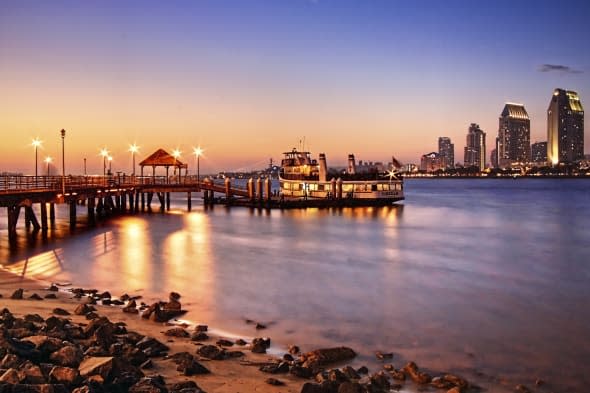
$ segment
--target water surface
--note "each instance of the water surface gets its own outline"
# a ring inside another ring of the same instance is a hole
[[[248,338],[261,334],[243,322],[247,318],[269,324],[263,334],[272,337],[278,348],[293,343],[307,350],[326,345],[349,345],[361,354],[356,364],[367,364],[378,370],[373,351],[393,352],[397,368],[410,359],[432,371],[456,371],[495,391],[511,391],[516,382],[531,385],[541,377],[556,391],[583,391],[590,383],[586,365],[590,355],[590,208],[590,181],[533,179],[505,180],[444,180],[406,180],[406,201],[398,207],[382,208],[270,211],[193,205],[193,212],[186,213],[184,195],[176,194],[171,214],[143,214],[114,219],[98,227],[69,235],[64,228],[57,228],[46,243],[27,241],[20,228],[21,246],[11,253],[6,246],[6,216],[2,211],[0,256],[9,270],[54,281],[70,281],[79,286],[96,287],[118,293],[145,293],[149,298],[165,297],[171,289],[182,293],[183,305],[192,311],[186,317]]]

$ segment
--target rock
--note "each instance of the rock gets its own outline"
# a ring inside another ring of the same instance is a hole
[[[49,293],[51,294],[47,294],[43,297],[46,299],[57,299],[57,295],[53,293]]]
[[[252,342],[251,349],[252,353],[266,353],[266,349],[270,347],[270,339],[268,338],[254,338]]]
[[[40,335],[33,336],[29,336],[23,339],[34,344],[37,349],[46,357],[48,358],[50,354],[57,351],[64,346],[64,342],[57,338]]]
[[[100,318],[100,316],[95,312],[91,312],[85,315],[85,316],[87,320],[92,320]]]
[[[48,289],[47,287],[47,291],[51,291],[55,292],[59,291],[59,289],[55,284],[51,284],[51,285]]]
[[[389,392],[390,388],[390,383],[385,372],[381,371],[371,376],[370,380],[372,389],[373,388],[377,387],[377,390],[380,390],[385,392]]]
[[[6,354],[0,363],[0,368],[3,369],[18,368],[23,362],[24,361],[17,356],[18,355],[10,354]]]
[[[29,299],[34,300],[43,300],[43,298],[39,295],[37,293],[33,293],[29,298]]]
[[[207,374],[211,372],[194,359],[187,359],[180,362],[177,367],[177,371],[180,371],[183,375],[187,376]]]
[[[67,310],[60,308],[54,308],[52,312],[53,314],[65,316],[71,315]]]
[[[267,326],[261,323],[256,323],[256,327],[255,325],[256,330],[262,330],[267,328]]]
[[[98,299],[110,299],[112,298],[111,294],[107,291],[104,292],[98,295],[97,296]]]
[[[110,377],[111,371],[113,368],[113,357],[107,356],[109,357],[86,357],[81,363],[78,368],[79,373],[82,377],[86,377],[94,375],[100,375],[105,381]]]
[[[296,355],[300,353],[300,348],[296,345],[289,345],[288,348],[288,352],[293,355]]]
[[[79,304],[74,311],[74,314],[77,315],[84,315],[97,310],[92,306],[90,306],[86,304]]]
[[[231,341],[225,339],[221,339],[217,341],[216,344],[220,346],[230,347],[234,345],[235,344]]]
[[[66,367],[56,366],[51,369],[49,375],[49,379],[51,383],[56,383],[68,385],[77,385],[81,378],[80,373],[77,369]]]
[[[313,374],[311,369],[307,367],[296,365],[295,365],[290,368],[289,373],[300,378],[310,378]]]
[[[239,346],[243,346],[247,345],[247,342],[244,340],[240,338],[235,341],[235,344]]]
[[[181,295],[176,292],[170,292],[169,296],[169,300],[172,301],[178,302],[181,297]]]
[[[364,391],[362,387],[359,383],[355,382],[353,382],[347,381],[349,382],[344,382],[340,384],[338,388],[337,393],[363,393]]]
[[[146,377],[139,380],[139,381],[129,388],[129,393],[168,393],[164,380],[162,376],[156,375],[158,376]]]
[[[283,360],[286,361],[290,362],[294,361],[294,357],[290,354],[289,355],[288,353],[283,355]]]
[[[328,348],[315,350],[302,355],[302,358],[306,367],[315,368],[320,367],[339,362],[350,360],[354,358],[356,354],[353,350],[347,347],[338,347],[334,348]]]
[[[82,361],[83,358],[83,354],[79,347],[68,345],[61,348],[57,351],[51,354],[50,359],[53,363],[60,366],[71,367],[78,367]]]
[[[15,369],[11,368],[7,370],[0,376],[0,392],[1,390],[1,385],[2,383],[13,384],[17,384],[21,382],[22,382],[21,376],[19,372]]]
[[[225,350],[214,345],[205,345],[198,348],[197,353],[200,356],[208,359],[215,360],[223,360],[225,357]]]
[[[22,300],[23,298],[23,294],[24,290],[22,288],[18,288],[20,289],[15,290],[11,296],[10,298],[14,300]]]
[[[132,300],[121,310],[126,313],[131,313],[136,314],[140,311],[137,310],[137,306],[135,300]]]
[[[286,373],[289,372],[289,364],[285,362],[280,362],[282,363],[274,364],[268,364],[260,367],[259,370],[263,372],[274,374],[282,373]]]
[[[404,373],[410,377],[413,381],[419,384],[426,384],[430,382],[432,378],[426,373],[419,371],[418,366],[414,362],[410,362],[405,365],[402,369]]]
[[[451,374],[445,374],[441,379],[449,383],[462,389],[465,389],[469,387],[469,385],[468,381],[461,377]]]
[[[191,341],[205,341],[209,339],[209,337],[206,333],[199,331],[195,332],[193,332],[190,337]]]
[[[63,330],[66,324],[70,323],[67,319],[51,316],[45,320],[45,330],[47,331],[51,331],[55,329],[59,330]]]
[[[143,369],[149,369],[153,368],[153,363],[151,359],[148,359],[140,365],[140,368]]]
[[[535,382],[535,385],[538,387],[544,385],[545,383],[545,381],[544,380],[539,378],[539,380],[538,378]]]
[[[454,387],[452,388],[445,393],[462,393],[461,389],[457,387]]]
[[[357,373],[360,374],[368,374],[369,371],[367,367],[365,366],[361,366],[358,370],[357,368]]]
[[[197,325],[194,330],[197,332],[207,332],[208,330],[208,326],[206,325]]]
[[[184,329],[179,327],[175,327],[170,329],[165,332],[164,333],[165,336],[174,337],[187,338],[190,336],[188,332]]]
[[[30,322],[41,324],[45,322],[45,320],[38,314],[28,314],[23,317],[23,318],[25,321]]]
[[[47,381],[40,367],[37,365],[27,361],[19,367],[18,371],[21,376],[21,382],[29,384],[46,384]]]
[[[141,349],[149,357],[153,357],[162,356],[169,351],[169,347],[154,338],[148,337],[146,336],[136,344],[137,348]]]
[[[275,386],[281,386],[285,385],[285,383],[277,379],[273,378],[267,378],[265,381],[267,384]]]
[[[393,353],[384,353],[380,351],[377,351],[375,354],[377,359],[382,360],[388,359],[392,359],[393,357]]]
[[[389,370],[388,370],[393,379],[397,380],[398,381],[405,381],[406,377],[405,373],[404,372],[400,370],[395,370],[397,369],[393,368]]]
[[[187,380],[187,381],[180,382],[173,384],[170,388],[170,393],[205,393],[198,386],[194,381]]]
[[[356,370],[354,370],[354,368],[350,366],[345,366],[342,370],[343,374],[349,379],[360,379],[360,376]]]

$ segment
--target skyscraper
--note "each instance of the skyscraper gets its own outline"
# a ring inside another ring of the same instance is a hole
[[[454,168],[454,145],[449,137],[439,137],[438,142],[438,154],[444,158],[444,168]]]
[[[466,139],[466,145],[464,151],[464,167],[474,166],[478,167],[482,172],[485,168],[486,164],[486,144],[485,139],[486,135],[484,131],[480,129],[479,125],[471,122]]]
[[[541,164],[542,165],[546,164],[547,160],[547,142],[536,142],[531,145],[531,161],[537,164]]]
[[[548,139],[547,144],[547,160],[550,165],[555,165],[561,162],[573,162],[584,158],[584,111],[579,96],[575,91],[570,91],[559,89],[555,89],[547,112],[548,125],[547,130]]]
[[[440,153],[432,152],[427,154],[426,154],[421,157],[421,164],[420,169],[427,172],[434,172],[440,169],[444,169],[445,161],[444,157],[439,154]]]
[[[502,112],[499,118],[499,126],[497,143],[497,147],[498,166],[504,168],[509,167],[513,164],[518,163],[526,163],[530,161],[530,120],[527,112],[523,104],[506,103]]]

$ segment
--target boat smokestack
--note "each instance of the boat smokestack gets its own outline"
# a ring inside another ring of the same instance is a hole
[[[348,157],[348,174],[354,175],[355,173],[356,175],[356,167],[354,154],[349,154]]]
[[[320,153],[319,156],[319,181],[322,182],[326,182],[327,180],[327,168],[326,157],[324,153]]]

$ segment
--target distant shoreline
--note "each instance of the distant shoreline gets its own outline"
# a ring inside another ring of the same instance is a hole
[[[590,180],[590,175],[581,176],[567,175],[541,176],[526,176],[519,175],[514,177],[510,176],[438,176],[401,176],[405,180],[425,179],[428,180],[441,180],[464,179],[487,180],[509,180],[532,179],[581,179]]]

